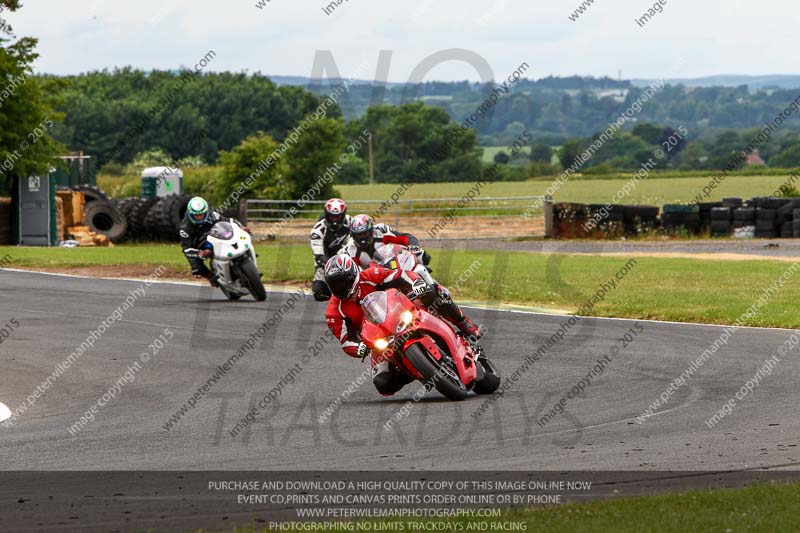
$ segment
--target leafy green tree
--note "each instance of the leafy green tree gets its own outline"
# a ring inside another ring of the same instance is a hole
[[[208,195],[215,204],[224,202],[240,191],[236,198],[293,199],[294,187],[287,177],[288,166],[281,157],[270,162],[269,158],[275,154],[280,144],[261,131],[248,137],[230,151],[222,151],[219,158],[222,170],[217,180],[210,184]]]
[[[337,176],[336,183],[345,184],[363,184],[368,183],[369,179],[368,168],[368,164],[358,156],[347,154],[344,162],[340,163],[341,169]]]
[[[130,164],[126,165],[125,170],[125,174],[130,175],[139,175],[144,168],[159,166],[171,166],[174,162],[171,156],[161,148],[156,148],[136,154]]]
[[[655,145],[661,142],[664,132],[664,128],[658,127],[652,124],[646,123],[641,124],[637,124],[631,132],[633,135],[642,139],[651,145]]]
[[[675,160],[675,165],[682,170],[703,170],[709,168],[709,159],[708,154],[701,142],[697,141],[693,141],[688,143]]]
[[[294,197],[299,198],[312,189],[316,200],[325,199],[333,193],[333,181],[339,170],[339,159],[343,154],[345,147],[342,120],[333,118],[322,118],[311,121],[307,129],[299,135],[298,139],[289,149],[284,156],[287,167],[287,175]]]
[[[530,160],[536,162],[551,164],[552,160],[553,151],[551,147],[546,144],[536,144],[532,145],[530,152]]]
[[[475,130],[469,128],[465,130],[451,119],[445,110],[417,101],[398,106],[371,106],[364,116],[350,123],[347,128],[348,138],[354,139],[364,130],[372,132],[373,154],[377,181],[392,183],[414,181],[442,182],[474,180],[481,172],[481,157]],[[368,156],[367,147],[363,146],[358,155],[366,161]]]
[[[779,153],[770,158],[769,163],[771,167],[795,168],[800,166],[800,143],[786,148]]]
[[[64,86],[63,82],[33,76],[32,66],[38,56],[35,50],[38,40],[26,37],[16,39],[11,28],[0,13],[0,96],[0,172],[0,194],[8,194],[14,176],[48,173],[54,156],[62,154],[65,148],[51,137],[50,132],[56,121],[61,120],[63,114],[55,112],[55,106],[59,104],[58,95]],[[5,0],[2,5],[8,11],[16,11],[20,6],[17,0]]]
[[[572,167],[573,165],[577,166],[578,157],[582,154],[585,148],[585,141],[582,139],[571,139],[564,143],[560,148],[557,155],[562,166],[565,169]]]
[[[500,164],[506,164],[510,161],[510,157],[506,152],[501,150],[496,153],[493,158],[494,162]]]

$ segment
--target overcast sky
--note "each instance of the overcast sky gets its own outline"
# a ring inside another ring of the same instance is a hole
[[[322,9],[332,0],[269,0],[262,10],[254,5],[260,0],[116,0],[25,0],[21,11],[8,17],[18,35],[40,38],[38,72],[69,74],[128,65],[144,69],[171,69],[193,65],[211,48],[217,55],[208,70],[310,76],[316,50],[331,50],[344,77],[374,78],[379,50],[393,50],[389,81],[406,81],[412,69],[427,56],[443,49],[466,48],[487,59],[498,79],[508,76],[522,61],[532,65],[527,78],[573,75],[616,76],[620,68],[624,78],[691,77],[715,74],[795,74],[800,72],[794,39],[800,19],[794,2],[773,0],[755,3],[743,0],[668,0],[662,12],[641,28],[635,22],[653,3],[641,0],[596,0],[575,23],[567,17],[580,5],[580,0],[531,1],[527,0],[346,0],[329,16]],[[436,67],[427,78],[445,80],[478,79],[474,69],[462,63],[449,62]]]

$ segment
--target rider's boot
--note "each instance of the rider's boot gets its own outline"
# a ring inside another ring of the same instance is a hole
[[[401,371],[387,361],[375,362],[373,360],[372,369],[373,383],[377,391],[384,396],[391,396],[398,392],[406,385],[415,379]]]

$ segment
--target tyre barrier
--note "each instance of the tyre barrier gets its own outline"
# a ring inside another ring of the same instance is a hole
[[[749,200],[730,197],[718,202],[706,202],[694,204],[666,204],[660,209],[654,206],[584,204],[563,202],[554,204],[554,230],[556,238],[612,238],[652,231],[659,228],[667,232],[685,232],[697,234],[707,231],[713,236],[733,236],[741,238],[800,238],[800,198],[755,197]]]
[[[133,197],[105,201],[98,197],[87,203],[84,209],[86,224],[91,230],[108,236],[111,241],[116,243],[128,240],[158,240],[176,242],[180,240],[179,231],[190,197],[186,195],[172,195],[166,197],[145,199]]]

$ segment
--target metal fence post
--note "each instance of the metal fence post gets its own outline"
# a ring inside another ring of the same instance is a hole
[[[555,238],[554,229],[554,220],[553,197],[550,195],[546,195],[544,205],[545,231],[545,238]]]
[[[239,208],[239,221],[246,226],[248,222],[248,200],[241,198]]]

